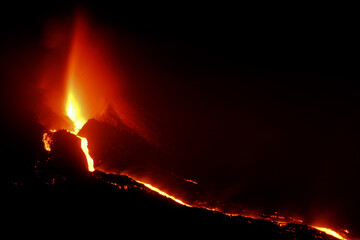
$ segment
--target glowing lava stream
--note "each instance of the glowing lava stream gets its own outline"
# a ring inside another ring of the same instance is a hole
[[[86,157],[88,165],[88,170],[91,172],[95,171],[94,166],[94,162],[92,158],[89,153],[88,146],[88,142],[86,138],[77,135],[81,128],[82,128],[86,121],[79,115],[79,109],[72,94],[69,94],[67,104],[67,116],[72,120],[74,125],[74,129],[73,131],[67,130],[69,132],[73,134],[81,140],[81,147]],[[51,151],[51,147],[52,139],[48,134],[49,133],[44,133],[43,135],[42,142],[43,140],[45,150],[49,151],[50,152]],[[56,130],[50,130],[50,132],[56,132]]]
[[[85,120],[80,116],[79,112],[80,112],[75,100],[72,94],[70,93],[68,97],[67,106],[67,114],[69,118],[73,121],[74,125],[74,131],[69,131],[78,137],[81,141],[81,147],[86,157],[88,165],[88,170],[91,172],[95,171],[94,166],[94,162],[92,158],[89,153],[88,146],[88,142],[86,138],[78,136],[78,133],[85,123]]]
[[[347,240],[347,239],[343,237],[338,233],[333,230],[329,229],[330,228],[320,227],[312,226],[312,227],[329,235],[339,239],[342,240]],[[348,232],[346,229],[345,232]]]
[[[176,202],[180,204],[188,207],[192,207],[191,205],[187,204],[180,200],[168,194],[153,186],[147,183],[142,182],[138,180],[134,180],[137,182],[142,184],[153,191],[154,191],[160,194],[161,195],[171,199]]]
[[[88,166],[88,170],[91,172],[95,171],[93,164],[93,160],[89,153],[88,147],[88,143],[87,139],[83,137],[77,136],[78,137],[81,139],[81,147],[87,159]]]

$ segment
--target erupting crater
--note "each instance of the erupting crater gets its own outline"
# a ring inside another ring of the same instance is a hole
[[[88,138],[79,135],[80,130],[85,126],[87,121],[102,110],[106,104],[99,104],[96,98],[99,96],[98,90],[103,94],[107,92],[97,88],[103,85],[103,78],[109,76],[109,71],[102,69],[103,63],[97,64],[101,59],[102,54],[97,51],[102,48],[88,42],[88,33],[89,29],[86,25],[82,15],[75,25],[74,35],[67,68],[66,80],[67,84],[66,97],[64,101],[64,108],[62,113],[71,121],[72,127],[65,130],[80,139],[81,143],[81,148],[86,158],[89,172],[95,172],[96,163],[95,163],[88,146]],[[310,227],[305,225],[302,221],[275,215],[271,217],[259,214],[245,215],[237,214],[221,213],[216,209],[198,205],[179,198],[152,184],[146,182],[142,179],[133,181],[127,179],[126,181],[132,184],[132,188],[146,188],[181,205],[190,208],[195,209],[205,215],[215,215],[220,218],[218,214],[225,215],[228,222],[229,218],[238,223],[246,222],[246,226],[257,224],[259,220],[273,223],[272,227],[277,231],[282,231],[286,232],[287,236],[293,237],[293,234],[304,231],[310,234],[310,237],[324,239],[324,235],[316,235],[313,231],[316,229],[333,237],[338,239],[345,240],[345,235],[346,231],[342,234],[328,228],[314,226]],[[105,169],[100,169],[106,173],[98,173],[96,176],[105,182],[117,186],[123,191],[129,188],[129,185],[120,185],[120,177],[110,176],[110,174],[114,174],[109,167],[108,173]],[[52,151],[53,142],[52,135],[62,129],[52,129],[47,133],[43,133],[43,139],[44,147],[48,152]],[[145,151],[144,141],[134,140],[134,149],[147,153],[151,153],[152,149]],[[196,181],[183,178],[188,184],[199,185]],[[125,131],[128,135],[130,140],[135,138],[133,133],[129,133]],[[136,136],[139,140],[142,136]],[[100,141],[107,141],[107,139],[103,139]],[[131,150],[123,149],[125,152]],[[116,132],[116,127],[113,131]],[[110,125],[110,131],[112,130]]]

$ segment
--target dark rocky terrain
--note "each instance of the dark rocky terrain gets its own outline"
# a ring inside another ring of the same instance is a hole
[[[167,237],[206,238],[213,237],[247,239],[333,239],[305,225],[291,223],[282,227],[270,221],[249,218],[238,216],[229,216],[218,212],[195,207],[186,207],[175,202],[154,192],[143,185],[124,175],[107,174],[97,170],[92,173],[86,171],[86,161],[80,147],[80,140],[75,136],[65,131],[59,131],[53,134],[52,152],[48,153],[43,148],[41,141],[41,126],[35,124],[28,134],[10,135],[18,140],[16,147],[12,145],[7,151],[14,155],[7,155],[6,162],[5,186],[2,191],[2,216],[5,231],[15,235],[26,231],[27,236],[46,236],[50,237],[75,235],[86,236],[113,237],[117,234],[135,235],[133,237]]]

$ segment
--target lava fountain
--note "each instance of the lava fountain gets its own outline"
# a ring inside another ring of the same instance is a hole
[[[88,165],[88,170],[91,172],[95,171],[94,166],[94,162],[92,158],[89,153],[88,144],[88,142],[86,138],[77,135],[80,130],[86,122],[85,121],[81,116],[80,113],[80,109],[77,104],[73,96],[70,94],[68,98],[67,107],[67,115],[72,121],[74,126],[74,130],[67,130],[71,133],[77,136],[81,141],[81,147],[86,157]],[[44,147],[47,151],[51,152],[51,146],[52,140],[51,136],[47,133],[43,133],[43,139]],[[56,132],[56,130],[49,130],[52,132]]]

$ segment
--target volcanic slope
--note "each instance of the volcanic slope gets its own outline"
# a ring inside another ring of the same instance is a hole
[[[137,236],[156,237],[169,237],[169,234],[179,237],[198,237],[205,238],[217,236],[224,238],[236,237],[242,239],[335,239],[327,235],[305,225],[297,224],[288,224],[282,227],[273,222],[259,219],[254,219],[238,216],[229,216],[222,213],[201,208],[184,206],[153,191],[144,185],[125,175],[109,174],[99,171],[87,172],[85,161],[80,149],[80,140],[71,133],[64,131],[54,133],[51,153],[38,147],[37,154],[28,157],[30,164],[21,167],[21,171],[25,176],[8,178],[6,186],[3,190],[4,195],[3,209],[4,229],[14,234],[20,231],[26,231],[30,234],[40,234],[45,233],[51,236],[78,234],[82,236],[95,235],[103,237],[118,234],[133,234]],[[74,164],[75,160],[79,164]]]

